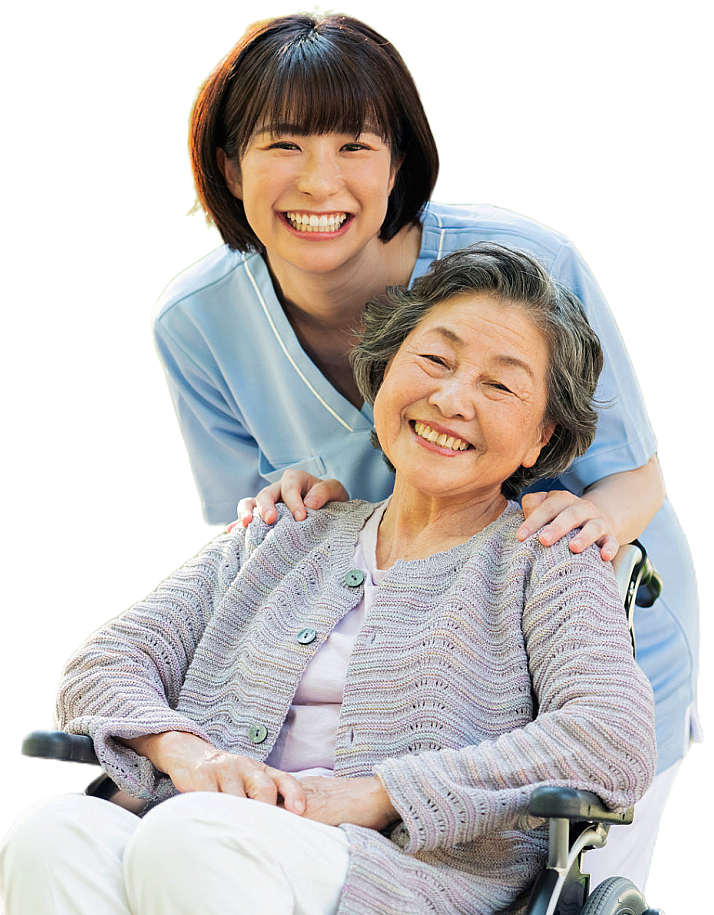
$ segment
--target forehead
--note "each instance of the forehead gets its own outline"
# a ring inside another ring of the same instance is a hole
[[[549,362],[549,347],[546,339],[527,308],[522,304],[497,298],[486,293],[468,293],[451,298],[432,307],[409,336],[418,339],[427,337],[444,341],[448,345],[464,353],[504,360],[518,359],[533,369],[546,370]]]
[[[455,344],[464,345],[470,341],[475,342],[485,333],[492,334],[516,341],[522,339],[532,342],[539,340],[545,344],[545,338],[533,314],[526,305],[485,293],[464,293],[439,302],[430,308],[414,330],[430,331],[437,330]]]

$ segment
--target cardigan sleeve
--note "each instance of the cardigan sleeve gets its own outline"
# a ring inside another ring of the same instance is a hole
[[[534,828],[538,823],[526,813],[530,795],[537,785],[550,784],[594,791],[612,808],[630,807],[644,793],[655,773],[656,751],[652,689],[634,659],[614,576],[594,547],[579,555],[570,553],[565,542],[539,551],[539,557],[525,583],[522,632],[513,635],[524,640],[538,713],[529,724],[477,745],[459,749],[446,749],[386,760],[375,768],[401,817],[408,836],[406,850],[412,853],[472,841],[487,834],[505,830]]]
[[[195,723],[175,710],[186,673],[208,623],[240,569],[249,535],[240,526],[233,533],[220,536],[168,578],[151,594],[92,635],[69,660],[64,670],[56,701],[56,714],[59,726],[68,732],[91,735],[100,762],[109,775],[128,792],[141,797],[151,797],[157,789],[157,773],[149,761],[113,738],[129,738],[171,730],[180,730],[208,739]]]

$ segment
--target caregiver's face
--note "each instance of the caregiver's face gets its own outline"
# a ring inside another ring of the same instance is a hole
[[[297,128],[283,127],[259,131],[252,136],[238,168],[227,162],[227,179],[232,193],[243,201],[247,220],[265,248],[272,265],[281,262],[307,272],[328,273],[354,263],[370,248],[379,248],[378,236],[385,217],[396,174],[389,144],[376,133],[366,130],[357,137],[342,133],[303,134]]]
[[[481,294],[465,294],[434,307],[406,339],[390,363],[374,404],[375,426],[382,448],[397,470],[398,477],[426,495],[448,497],[491,497],[499,492],[501,484],[520,466],[532,467],[553,429],[542,424],[547,401],[548,344],[522,307]]]

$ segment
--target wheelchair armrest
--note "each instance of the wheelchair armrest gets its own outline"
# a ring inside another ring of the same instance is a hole
[[[611,824],[630,824],[633,820],[633,807],[619,814],[604,806],[601,800],[593,793],[565,787],[541,786],[534,790],[530,799],[529,812],[532,816]]]
[[[22,754],[28,756],[76,762],[99,765],[92,740],[89,736],[71,734],[60,731],[33,731],[24,738],[22,745]]]

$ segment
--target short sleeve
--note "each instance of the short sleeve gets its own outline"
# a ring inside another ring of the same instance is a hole
[[[606,301],[592,273],[572,243],[565,243],[557,254],[551,269],[553,277],[577,295],[583,304],[590,324],[599,336],[604,354],[604,366],[598,386],[597,397],[600,403],[598,427],[594,442],[583,456],[575,460],[570,469],[559,477],[559,481],[570,490],[578,494],[598,480],[610,475],[642,466],[656,453],[657,443],[651,427],[638,382],[617,325]]]
[[[241,422],[236,405],[229,402],[230,396],[209,347],[199,331],[180,315],[171,315],[171,319],[183,321],[178,333],[171,327],[169,315],[165,312],[155,315],[153,326],[155,343],[160,357],[201,500],[204,516],[208,523],[225,523],[236,516],[236,492],[240,497],[254,495],[264,484],[259,471],[260,453],[257,443]]]

